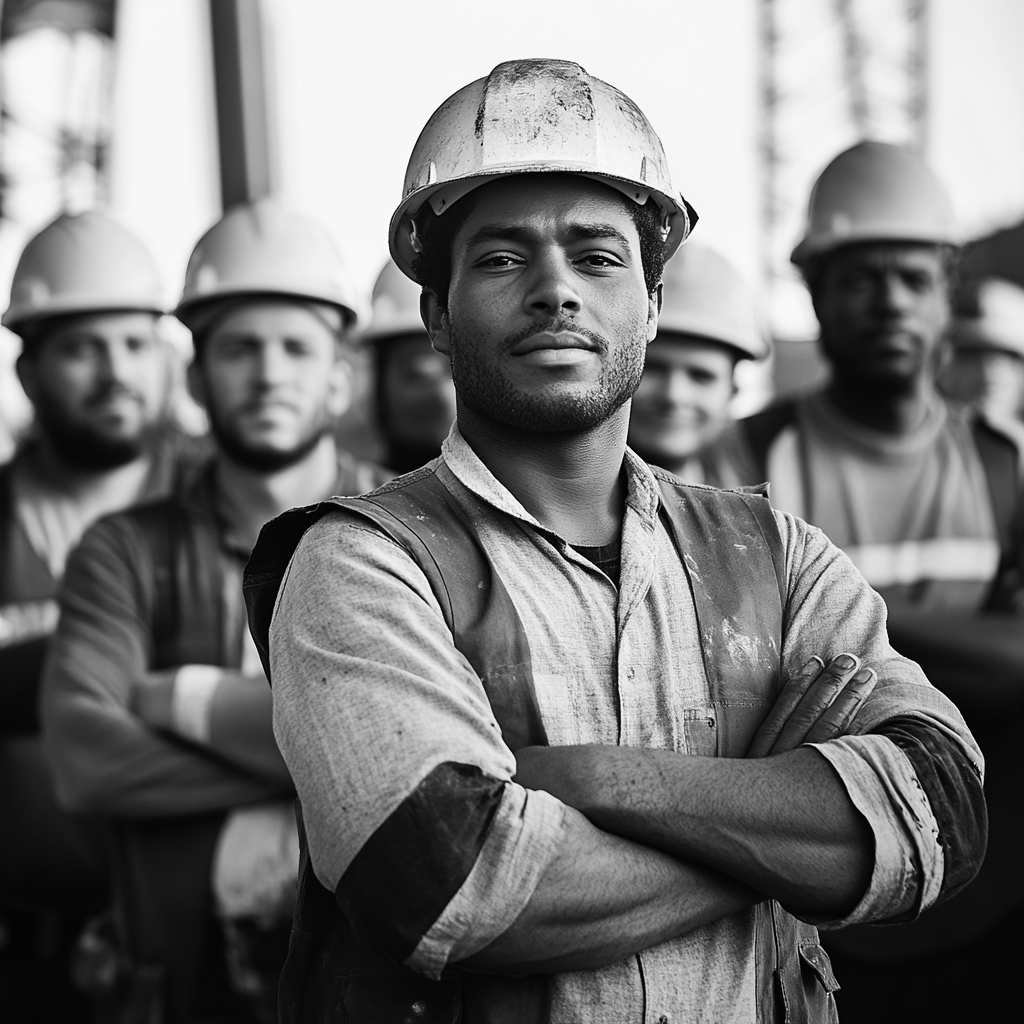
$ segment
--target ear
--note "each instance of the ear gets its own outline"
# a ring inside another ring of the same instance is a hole
[[[16,360],[16,370],[19,381],[26,395],[32,404],[35,405],[39,391],[38,384],[38,368],[36,359],[28,357],[23,350]]]
[[[189,395],[206,410],[208,407],[208,392],[204,372],[200,361],[200,357],[197,353],[186,369],[186,385]]]
[[[658,323],[663,304],[663,284],[660,280],[654,291],[649,294],[649,303],[647,325],[647,344],[651,343],[657,335]]]
[[[436,293],[431,290],[424,289],[420,297],[420,314],[433,348],[440,353],[450,357],[449,321],[447,313],[442,309]]]
[[[336,419],[341,417],[350,409],[354,396],[354,376],[351,364],[344,355],[338,353],[328,373],[328,383],[326,403],[326,409],[331,418]]]

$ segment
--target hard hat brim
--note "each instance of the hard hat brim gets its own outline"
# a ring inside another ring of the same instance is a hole
[[[191,330],[201,325],[202,313],[212,305],[226,301],[265,298],[301,303],[310,302],[321,303],[336,308],[342,312],[346,331],[354,331],[364,319],[363,313],[340,301],[333,295],[319,294],[312,292],[286,291],[278,287],[254,285],[250,287],[234,286],[180,302],[171,313]]]
[[[78,299],[70,297],[51,301],[45,309],[24,310],[16,306],[10,307],[0,318],[0,325],[17,333],[17,328],[31,323],[38,323],[51,319],[79,314],[85,315],[106,312],[135,312],[150,313],[156,316],[165,316],[169,310],[155,303],[130,303],[119,297]]]
[[[947,246],[956,247],[960,245],[960,239],[951,232],[938,231],[931,233],[923,231],[919,225],[909,225],[905,228],[891,225],[877,226],[868,225],[855,228],[847,232],[815,237],[807,236],[800,241],[791,253],[791,262],[798,267],[803,267],[821,257],[854,245],[875,243],[916,244],[924,246]]]

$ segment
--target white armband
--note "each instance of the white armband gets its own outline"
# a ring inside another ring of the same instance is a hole
[[[180,668],[174,678],[171,709],[174,729],[180,736],[199,742],[208,742],[210,737],[210,707],[214,693],[223,675],[222,668],[206,665],[187,665]]]

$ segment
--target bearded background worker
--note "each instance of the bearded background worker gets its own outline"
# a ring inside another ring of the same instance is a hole
[[[967,711],[988,761],[987,790],[991,829],[988,856],[976,882],[961,896],[902,930],[854,930],[830,937],[829,944],[848,983],[840,1004],[848,1020],[902,1020],[919,1013],[937,1021],[998,1014],[1000,994],[948,980],[1009,966],[1024,889],[1019,870],[1021,772],[1018,753],[1024,728],[1019,690],[1024,654],[1019,618],[1024,510],[1021,500],[1020,453],[1010,433],[990,419],[943,401],[935,385],[949,319],[956,235],[952,206],[942,184],[919,158],[899,147],[866,141],[837,156],[822,172],[811,194],[806,232],[791,257],[806,279],[820,326],[820,348],[831,369],[831,380],[823,390],[779,404],[738,424],[754,463],[746,482],[769,479],[774,504],[819,526],[847,555],[885,599],[893,646],[922,665],[933,683]]]
[[[240,573],[262,523],[295,502],[372,489],[386,478],[377,468],[357,462],[334,445],[332,424],[347,408],[353,390],[347,351],[360,307],[325,229],[267,199],[234,207],[200,239],[192,255],[177,316],[193,331],[196,354],[188,373],[191,389],[208,413],[217,454],[191,488],[173,498],[104,520],[89,532],[70,562],[62,596],[62,616],[45,682],[43,718],[59,796],[66,807],[100,816],[112,826],[119,943],[134,969],[110,998],[145,1009],[147,1020],[276,1020],[276,984],[287,941],[298,854],[290,781],[272,736],[270,692],[245,625]]]
[[[742,482],[734,433],[728,430],[731,421],[730,406],[736,393],[735,370],[738,360],[765,358],[769,352],[750,290],[732,266],[715,251],[691,242],[666,263],[663,281],[664,299],[655,339],[647,347],[643,377],[632,400],[628,443],[645,461],[666,468],[686,482],[733,488]]]
[[[883,604],[820,533],[773,511],[761,495],[684,486],[625,448],[629,408],[658,319],[663,262],[689,233],[694,214],[671,184],[660,140],[627,96],[567,61],[525,60],[502,64],[446,101],[428,122],[413,152],[390,240],[395,262],[422,285],[424,320],[435,347],[451,356],[459,416],[438,460],[367,497],[293,511],[265,527],[245,573],[250,624],[274,686],[275,732],[300,798],[308,848],[301,867],[299,905],[281,990],[282,1019],[587,1021],[771,1021],[833,1018],[835,981],[810,921],[903,920],[958,888],[974,873],[985,841],[980,755],[955,708],[886,643]]]
[[[416,468],[436,457],[455,417],[455,396],[448,357],[432,348],[420,315],[420,289],[389,260],[379,274],[373,290],[371,323],[361,337],[373,347],[375,378],[375,409],[377,424],[386,445],[388,467],[400,473]]]
[[[13,935],[6,958],[40,944],[7,914],[59,910],[69,915],[59,924],[51,978],[31,981],[33,998],[68,998],[66,952],[82,916],[102,898],[103,878],[95,852],[53,800],[51,779],[39,743],[37,706],[43,661],[58,615],[56,595],[67,556],[88,526],[101,515],[169,492],[197,455],[167,423],[171,352],[156,328],[164,309],[163,289],[152,257],[139,239],[103,212],[60,216],[27,243],[17,266],[3,323],[24,341],[16,369],[36,414],[31,434],[9,463],[0,469],[0,675],[5,693],[0,725],[0,815],[5,839],[0,845],[0,908]],[[30,973],[23,964],[9,984],[14,988]],[[54,1012],[73,1013],[70,1002]],[[9,1009],[18,1013],[13,993]]]

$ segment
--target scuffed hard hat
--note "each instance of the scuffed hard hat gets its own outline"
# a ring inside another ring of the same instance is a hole
[[[99,211],[88,211],[77,214],[62,214],[30,240],[23,251],[14,274],[9,305],[2,317],[2,325],[16,332],[23,325],[56,316],[110,310],[151,312],[158,315],[165,312],[163,290],[154,260],[145,245],[131,232],[107,214]]]
[[[954,320],[949,337],[955,348],[1008,352],[1024,359],[1024,288],[1003,279],[990,278],[981,281],[971,282],[964,290],[969,294],[962,299],[961,312]]]
[[[958,244],[956,224],[951,201],[945,187],[921,159],[903,147],[866,140],[838,155],[820,174],[811,192],[805,233],[791,255],[792,263],[802,266],[827,253],[851,244],[880,241]]]
[[[348,329],[360,319],[361,304],[331,237],[323,226],[267,197],[233,206],[199,239],[188,262],[182,296],[174,312],[191,330],[200,326],[215,300],[271,295],[325,304],[340,310]]]
[[[759,359],[767,356],[769,349],[750,289],[732,265],[714,250],[691,241],[666,263],[663,278],[664,299],[658,326],[658,336],[662,338],[673,333],[699,336],[728,346],[736,351],[740,358]]]
[[[696,221],[696,213],[673,187],[662,143],[642,111],[620,90],[594,77],[577,64],[562,60],[527,59],[503,63],[450,97],[431,116],[416,142],[406,173],[402,200],[390,223],[390,249],[397,266],[410,278],[418,246],[416,218],[425,203],[439,216],[474,188],[499,177],[528,173],[575,173],[604,182],[640,205],[653,198],[663,213],[667,258],[686,239]]]
[[[390,258],[380,272],[373,288],[371,322],[362,335],[363,341],[376,342],[399,336],[426,333],[420,314],[420,287],[403,273]]]

